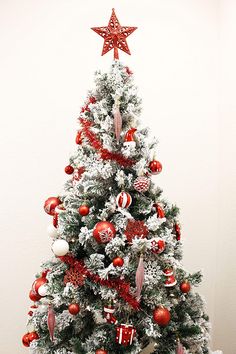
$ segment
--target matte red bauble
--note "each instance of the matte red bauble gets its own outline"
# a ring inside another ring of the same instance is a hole
[[[55,209],[60,203],[61,205],[61,202],[59,198],[55,197],[51,197],[49,198],[45,201],[44,208],[45,212],[50,215],[54,215],[55,211]]]
[[[70,175],[74,172],[74,168],[70,165],[69,165],[65,167],[65,172],[66,174]]]
[[[38,293],[38,290],[40,286],[45,284],[46,282],[47,284],[47,279],[44,277],[39,277],[41,278],[37,278],[34,282],[32,286],[33,291],[37,293]]]
[[[151,173],[155,175],[160,173],[162,170],[162,165],[159,161],[155,160],[151,161],[149,164],[149,168],[151,171]]]
[[[124,262],[123,258],[119,257],[117,257],[113,259],[113,263],[114,267],[119,267],[123,266]]]
[[[164,307],[157,307],[153,312],[153,318],[156,323],[161,326],[167,326],[171,318],[170,313],[168,309]]]
[[[78,304],[74,303],[72,305],[71,303],[68,307],[68,311],[71,313],[69,314],[76,315],[80,312],[80,306]]]
[[[190,291],[191,287],[190,283],[187,281],[185,281],[180,284],[180,289],[182,293],[188,293]]]
[[[87,216],[89,214],[90,208],[86,205],[81,205],[78,210],[79,214],[82,216]]]
[[[39,336],[37,332],[32,332],[28,334],[29,341],[32,342],[34,340],[40,339],[39,338]]]
[[[22,342],[25,347],[29,347],[30,345],[29,337],[29,333],[25,334],[22,338]]]
[[[36,302],[34,301],[39,301],[41,298],[41,296],[32,290],[31,290],[29,294],[29,296],[30,300]]]
[[[116,233],[116,231],[115,226],[110,222],[106,221],[102,221],[97,223],[93,231],[93,236],[99,244],[100,243],[107,243],[113,239]]]
[[[102,349],[97,349],[95,353],[98,354],[108,354],[108,352],[106,350]]]

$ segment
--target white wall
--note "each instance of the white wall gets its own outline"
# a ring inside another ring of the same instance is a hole
[[[0,264],[2,271],[1,303],[2,327],[0,334],[0,352],[6,354],[27,352],[20,344],[21,337],[25,330],[25,322],[29,304],[28,291],[41,262],[51,256],[49,240],[45,230],[50,220],[42,209],[43,202],[49,196],[59,193],[66,178],[63,170],[73,149],[77,117],[86,92],[92,86],[93,72],[98,68],[107,69],[111,62],[111,54],[101,58],[102,39],[90,30],[91,26],[107,25],[111,9],[114,5],[122,25],[138,25],[139,29],[129,39],[132,57],[121,55],[121,59],[133,69],[143,102],[143,122],[150,127],[160,141],[159,156],[164,166],[163,173],[155,179],[163,189],[166,196],[181,207],[181,217],[184,233],[184,263],[191,272],[202,268],[205,276],[200,290],[205,297],[213,326],[213,347],[225,349],[225,354],[235,354],[233,334],[235,326],[232,314],[233,296],[231,273],[234,263],[228,256],[232,251],[233,212],[230,211],[233,200],[232,187],[233,139],[229,139],[235,111],[233,103],[235,72],[234,68],[235,52],[231,45],[235,38],[235,24],[236,14],[232,11],[233,1],[220,1],[208,0],[162,0],[139,2],[133,0],[125,1],[102,0],[98,2],[77,0],[14,0],[4,1],[0,3],[0,65],[1,167],[1,233],[2,239]],[[222,34],[219,42],[220,26]],[[219,105],[220,93],[222,98]]]

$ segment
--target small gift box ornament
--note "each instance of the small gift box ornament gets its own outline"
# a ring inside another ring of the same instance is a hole
[[[116,329],[116,343],[118,343],[124,346],[127,346],[132,344],[136,331],[133,325],[124,324],[120,324]]]

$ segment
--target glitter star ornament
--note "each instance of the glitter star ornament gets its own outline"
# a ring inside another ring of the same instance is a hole
[[[136,27],[121,26],[115,13],[115,9],[112,9],[112,14],[107,27],[96,27],[90,28],[94,31],[99,35],[104,38],[104,43],[102,52],[102,56],[114,48],[114,59],[119,59],[118,49],[119,49],[130,55],[131,54],[127,43],[126,38],[131,34],[138,28]]]

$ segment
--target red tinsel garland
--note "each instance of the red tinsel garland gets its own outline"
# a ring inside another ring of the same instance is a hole
[[[82,260],[78,260],[73,257],[74,256],[68,255],[67,256],[59,257],[63,262],[67,264],[72,268],[82,275],[88,278],[92,281],[106,287],[115,289],[118,293],[120,297],[136,310],[139,310],[140,306],[139,302],[129,293],[130,289],[130,284],[119,278],[117,279],[102,279],[100,276],[89,271]],[[65,278],[64,281],[66,280]]]
[[[103,160],[111,160],[115,161],[119,164],[124,167],[128,167],[132,166],[135,162],[134,160],[126,158],[120,153],[118,153],[112,152],[104,148],[101,142],[97,137],[95,133],[93,133],[90,129],[92,125],[92,122],[87,120],[83,118],[80,118],[79,120],[82,126],[82,130],[84,134],[93,148],[99,151]]]

